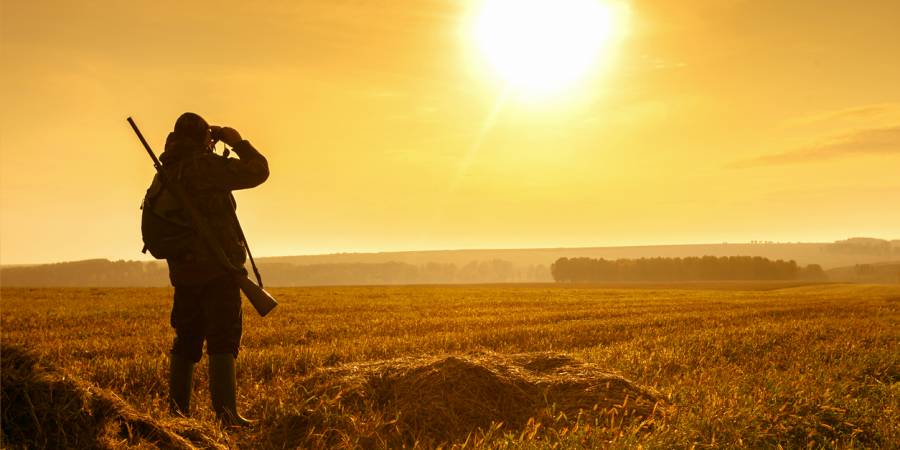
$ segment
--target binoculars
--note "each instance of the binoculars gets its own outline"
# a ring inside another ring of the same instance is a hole
[[[216,142],[220,141],[222,137],[222,133],[221,132],[222,128],[220,126],[216,126],[212,125],[214,126],[209,126],[210,136],[213,141]]]

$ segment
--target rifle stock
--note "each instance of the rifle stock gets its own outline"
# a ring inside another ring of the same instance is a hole
[[[241,274],[236,274],[235,277],[241,290],[261,317],[265,317],[268,313],[278,305],[278,302],[265,290],[251,281],[248,277]]]
[[[189,197],[180,184],[169,176],[131,117],[127,117],[127,120],[150,156],[165,188],[169,189],[172,194],[177,198],[188,214],[191,223],[194,229],[220,265],[233,274],[241,290],[261,316],[265,316],[279,304],[270,294],[247,278],[246,273],[243,269],[235,266],[229,259],[209,228],[204,218],[194,206]]]

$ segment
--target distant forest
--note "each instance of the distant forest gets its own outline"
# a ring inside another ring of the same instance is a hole
[[[15,286],[38,287],[48,286],[73,287],[106,287],[169,286],[168,269],[165,263],[130,261],[110,261],[106,259],[87,260],[30,266],[4,267],[0,273],[0,282],[4,286]]]
[[[888,240],[872,238],[851,238],[845,240],[837,241],[826,246],[825,250],[830,253],[836,254],[859,255],[870,255],[882,257],[886,260],[896,259],[900,259],[900,240]]]
[[[397,262],[375,263],[345,263],[302,265],[283,263],[260,263],[260,269],[267,284],[280,286],[327,285],[413,284],[444,284],[530,282],[546,282],[551,281],[548,265],[517,266],[506,260],[496,260],[473,261],[460,266],[450,263],[437,263],[413,264]]]
[[[571,281],[580,282],[746,280],[822,280],[873,283],[900,283],[900,241],[869,238],[853,238],[830,243],[754,243],[619,247],[425,251],[266,257],[257,259],[266,286],[492,283]],[[165,261],[112,261],[105,259],[89,260],[27,266],[3,266],[0,270],[0,286],[140,287],[170,285]],[[549,267],[554,260],[554,274]]]
[[[517,266],[508,261],[500,260],[470,261],[462,266],[446,263],[427,263],[418,265],[397,262],[375,263],[344,263],[301,265],[285,263],[262,262],[258,265],[266,286],[274,286],[400,284],[502,283],[507,282],[552,282],[548,266],[544,265]],[[4,286],[25,286],[30,287],[51,286],[96,287],[169,286],[168,270],[165,262],[113,261],[102,259],[89,260],[32,266],[4,267],[0,273],[0,283]]]
[[[685,281],[781,280],[824,280],[828,278],[820,265],[814,264],[800,268],[795,261],[771,260],[761,257],[739,256],[723,257],[706,256],[702,257],[670,258],[650,258],[610,260],[589,258],[560,258],[551,265],[551,274],[556,282],[602,282]]]

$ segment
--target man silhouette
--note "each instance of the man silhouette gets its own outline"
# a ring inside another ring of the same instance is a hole
[[[175,289],[170,321],[176,335],[171,349],[169,381],[170,408],[180,415],[189,416],[194,366],[201,359],[204,340],[206,342],[209,366],[209,383],[212,405],[217,417],[223,424],[245,426],[251,423],[237,412],[235,362],[239,349],[242,331],[241,294],[234,275],[217,262],[205,244],[198,237],[183,255],[167,259],[171,283]],[[179,116],[159,159],[169,174],[179,181],[234,266],[243,267],[246,260],[246,243],[242,240],[235,214],[236,203],[231,191],[258,186],[269,177],[268,161],[232,127],[212,127],[199,115],[188,112]],[[230,145],[239,158],[216,155],[213,151],[217,139]]]

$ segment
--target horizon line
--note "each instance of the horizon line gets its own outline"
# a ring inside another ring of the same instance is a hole
[[[864,236],[856,236],[832,241],[774,241],[756,240],[737,242],[724,241],[720,242],[702,242],[647,244],[611,245],[565,246],[519,247],[508,247],[504,248],[492,247],[477,247],[409,250],[374,250],[334,251],[330,252],[271,255],[256,256],[254,259],[304,257],[347,255],[372,255],[394,253],[419,253],[442,252],[481,251],[521,251],[528,250],[535,251],[544,250],[616,248],[656,247],[719,245],[791,245],[814,244],[827,244],[852,239],[875,239],[890,242],[900,241],[900,239],[877,238]],[[152,262],[164,260],[150,258],[146,259],[111,259],[107,257],[89,257],[81,259],[63,260],[48,262],[41,262],[11,263],[3,262],[0,256],[0,267],[33,266],[95,260],[122,261]]]

